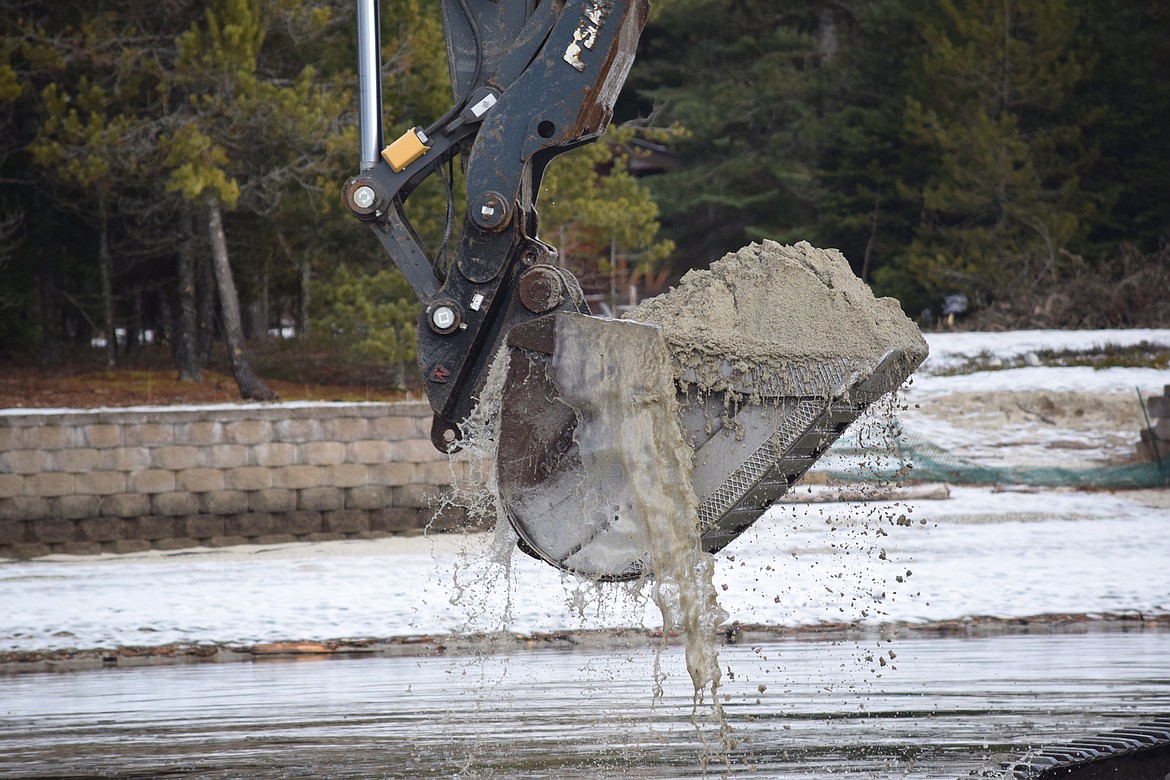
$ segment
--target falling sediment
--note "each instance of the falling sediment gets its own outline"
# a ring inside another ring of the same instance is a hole
[[[575,315],[557,315],[556,351],[548,369],[556,384],[557,400],[574,410],[573,454],[564,456],[565,468],[545,474],[532,488],[513,486],[508,503],[540,551],[570,571],[617,576],[640,572],[650,580],[651,594],[662,614],[664,633],[679,632],[685,636],[687,667],[698,702],[708,700],[719,721],[724,754],[727,732],[718,697],[720,674],[715,635],[725,616],[716,599],[713,556],[703,550],[694,481],[693,448],[680,416],[679,400],[693,395],[735,397],[737,406],[788,397],[830,398],[872,373],[893,353],[900,365],[882,370],[903,379],[926,355],[925,340],[892,299],[876,299],[839,252],[814,248],[805,242],[789,247],[767,240],[728,255],[706,270],[689,272],[674,290],[644,303],[627,316],[636,322],[606,321]],[[486,394],[498,412],[500,399]],[[533,453],[508,453],[520,458]]]

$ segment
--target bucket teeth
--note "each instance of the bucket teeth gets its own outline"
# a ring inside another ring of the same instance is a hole
[[[739,413],[760,417],[747,422],[748,426],[765,427],[772,432],[761,445],[737,461],[705,454],[703,449],[712,445],[713,437],[696,450],[696,484],[701,482],[700,470],[715,470],[731,465],[729,472],[722,476],[720,486],[701,498],[699,514],[703,548],[709,552],[720,550],[753,523],[789,489],[872,403],[901,384],[916,365],[899,350],[892,350],[884,355],[871,373],[855,366],[851,375],[845,374],[843,365],[839,376],[826,376],[825,381],[836,387],[836,395],[828,397],[811,394],[797,398],[778,398]]]

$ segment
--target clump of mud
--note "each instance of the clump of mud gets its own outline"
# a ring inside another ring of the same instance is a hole
[[[871,369],[889,349],[902,349],[906,375],[926,357],[926,341],[893,298],[876,298],[868,286],[854,275],[845,257],[837,250],[815,248],[805,241],[791,246],[767,240],[748,246],[713,263],[709,270],[691,270],[671,292],[643,302],[625,318],[659,325],[673,355],[677,379],[705,391],[734,390],[741,394],[810,395],[809,389],[823,386],[824,367],[846,363]]]

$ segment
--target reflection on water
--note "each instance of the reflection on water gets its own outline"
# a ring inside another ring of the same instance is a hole
[[[477,657],[384,658],[167,667],[0,678],[0,777],[196,777],[219,778],[373,777],[688,778],[701,776],[698,759],[708,726],[691,724],[691,685],[678,648],[670,648],[661,660],[668,677],[664,699],[651,701],[652,653],[639,649],[486,653]],[[1083,634],[842,642],[798,640],[723,647],[726,707],[740,743],[728,760],[734,776],[793,778],[955,778],[1040,742],[1086,735],[1170,712],[1170,631],[1105,631]]]

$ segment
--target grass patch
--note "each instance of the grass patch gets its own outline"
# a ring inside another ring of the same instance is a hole
[[[1084,350],[1068,349],[1046,349],[1006,358],[985,351],[969,358],[962,364],[939,371],[939,376],[955,376],[984,371],[998,371],[1032,366],[1055,367],[1090,367],[1096,369],[1119,368],[1149,368],[1163,370],[1170,368],[1170,346],[1145,341],[1129,345],[1106,344],[1102,346]]]

